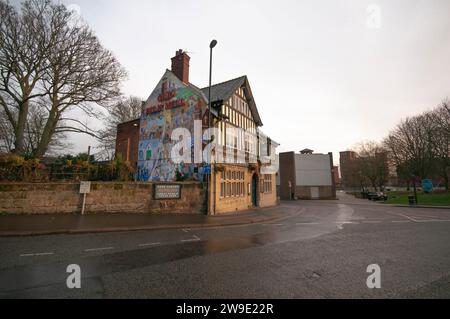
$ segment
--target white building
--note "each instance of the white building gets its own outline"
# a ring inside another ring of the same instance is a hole
[[[291,152],[279,153],[279,160],[280,167],[279,172],[279,191],[281,199],[292,199],[296,198],[303,199],[332,199],[336,198],[336,191],[333,173],[333,162],[332,153],[324,154],[313,154],[313,150],[305,149],[298,154]]]

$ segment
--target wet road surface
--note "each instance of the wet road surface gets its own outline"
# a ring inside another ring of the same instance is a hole
[[[390,207],[365,201],[353,200],[345,196],[339,201],[309,201],[283,202],[278,209],[291,212],[289,218],[274,222],[222,228],[163,230],[113,233],[0,238],[0,298],[249,298],[404,298],[425,297],[450,298],[450,210]],[[380,265],[382,273],[382,289],[368,289],[366,267],[374,263]],[[68,264],[78,264],[81,269],[81,289],[68,289],[66,285]]]

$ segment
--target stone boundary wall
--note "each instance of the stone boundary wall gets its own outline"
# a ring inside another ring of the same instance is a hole
[[[200,182],[179,182],[170,184],[181,184],[181,198],[174,200],[155,200],[153,196],[153,183],[141,182],[91,182],[91,191],[86,196],[85,213],[115,213],[119,212],[130,213],[178,213],[201,214],[203,209],[204,201],[204,191]],[[77,213],[81,212],[83,194],[79,194],[80,183],[0,183],[0,214],[36,214]]]

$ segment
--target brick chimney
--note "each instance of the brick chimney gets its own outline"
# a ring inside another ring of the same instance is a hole
[[[171,69],[174,74],[183,82],[185,83],[189,83],[189,65],[190,57],[181,49],[179,49],[176,53],[175,57],[171,58],[172,64]]]

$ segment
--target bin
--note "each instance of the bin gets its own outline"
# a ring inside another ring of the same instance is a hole
[[[408,201],[409,205],[414,205],[416,204],[415,197],[414,195],[408,195]]]

